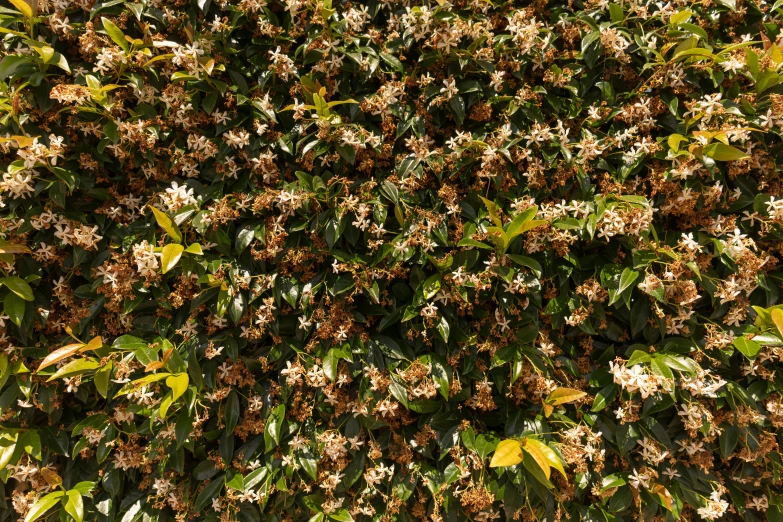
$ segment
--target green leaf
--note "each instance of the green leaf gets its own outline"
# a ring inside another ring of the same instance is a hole
[[[41,439],[37,430],[32,429],[23,433],[18,440],[17,445],[22,447],[25,452],[40,461],[42,457]]]
[[[441,316],[437,326],[437,330],[444,342],[448,343],[449,338],[450,334],[450,326],[445,316]]]
[[[640,274],[638,271],[633,270],[629,268],[625,268],[621,275],[619,286],[617,291],[618,295],[623,293],[626,290],[631,287],[638,278]]]
[[[449,101],[449,105],[453,116],[458,126],[462,126],[465,116],[465,103],[463,98],[458,95],[454,95]]]
[[[110,360],[106,365],[96,372],[93,380],[99,394],[104,398],[108,398],[108,390],[113,368],[113,364]]]
[[[238,422],[240,415],[240,404],[239,397],[236,391],[232,390],[229,395],[226,404],[225,412],[226,430],[227,433],[232,433]]]
[[[34,299],[32,288],[30,286],[24,279],[16,276],[8,276],[0,280],[10,291],[27,301],[33,301]]]
[[[180,243],[182,242],[182,234],[177,226],[171,218],[165,213],[151,206],[149,206],[155,217],[158,224],[175,242]]]
[[[65,494],[63,491],[54,491],[56,492],[50,493],[38,500],[28,512],[24,518],[24,522],[31,522],[38,519],[50,509],[56,505]]]
[[[303,448],[300,452],[298,459],[302,468],[313,480],[317,480],[317,462],[308,448]]]
[[[180,259],[185,248],[181,245],[172,243],[164,246],[163,249],[161,261],[161,272],[165,274],[166,273],[176,266]]]
[[[125,53],[129,53],[129,45],[124,34],[120,28],[110,20],[108,18],[102,17],[101,19],[103,27],[106,31],[109,36]]]
[[[624,18],[623,8],[618,4],[612,3],[609,5],[609,9],[610,15],[612,22],[617,23],[621,23]]]
[[[618,287],[616,291],[610,290],[610,294],[612,297],[609,302],[609,306],[613,304],[624,297],[626,290],[630,289],[638,278],[640,274],[639,272],[627,267],[621,273]]]
[[[423,282],[421,286],[424,299],[428,301],[432,299],[437,294],[441,287],[441,274],[434,274],[428,278]]]
[[[221,475],[206,485],[196,498],[193,508],[195,512],[200,511],[210,504],[213,498],[215,498],[223,487],[224,483],[224,477]]]
[[[674,379],[674,375],[670,367],[666,363],[666,359],[657,354],[652,357],[650,365],[653,374],[663,377],[666,379],[672,380]]]
[[[354,520],[348,511],[348,510],[344,508],[340,510],[329,514],[329,519],[334,520],[338,522],[354,522]]]
[[[760,344],[743,336],[740,336],[735,339],[733,344],[738,351],[739,351],[749,359],[753,359],[757,356],[760,351],[762,347]]]
[[[485,205],[492,221],[496,227],[502,227],[503,225],[500,215],[498,206],[492,201],[486,198],[480,196],[480,198]]]
[[[148,344],[140,338],[130,335],[123,335],[117,338],[116,338],[112,345],[112,350],[120,350],[135,351],[139,349],[147,348]]]
[[[618,488],[626,484],[627,483],[624,477],[620,473],[616,473],[610,475],[603,478],[601,484],[601,492],[605,491],[609,489]]]
[[[5,297],[3,305],[4,312],[11,320],[15,324],[20,327],[24,318],[26,305],[25,306],[26,301],[16,293],[10,292]]]
[[[534,272],[537,277],[541,277],[543,272],[542,266],[535,260],[529,257],[521,255],[508,254],[508,256],[511,260],[520,265],[530,268]]]
[[[265,431],[274,441],[276,445],[279,445],[285,418],[285,405],[281,403],[274,408],[268,417]]]
[[[725,459],[734,451],[739,441],[740,429],[735,426],[728,426],[724,428],[719,437],[719,444],[721,456]]]
[[[547,222],[539,220],[533,220],[538,211],[538,206],[534,205],[517,214],[505,230],[510,240],[528,230]]]
[[[77,491],[73,490],[66,491],[66,496],[62,498],[62,502],[67,513],[77,522],[83,522],[84,508],[81,494]]]
[[[332,382],[336,381],[337,377],[337,373],[339,362],[339,350],[335,348],[331,348],[327,353],[323,360],[323,369],[325,374]]]

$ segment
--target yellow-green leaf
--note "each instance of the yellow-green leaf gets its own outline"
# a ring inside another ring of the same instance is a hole
[[[4,27],[0,27],[0,33],[4,33],[11,34],[25,38],[27,35],[18,31],[15,31]]]
[[[49,382],[61,378],[65,378],[86,373],[87,372],[98,369],[100,367],[100,363],[94,359],[75,359],[61,368],[46,381]]]
[[[499,443],[497,447],[490,463],[490,467],[506,467],[518,464],[523,461],[523,455],[520,442],[512,439],[507,439]]]
[[[714,142],[704,147],[703,154],[717,161],[734,161],[748,158],[750,157],[738,148],[718,142]]]
[[[96,372],[93,379],[96,389],[102,397],[107,398],[109,384],[112,374],[113,364],[110,360],[106,365]]]
[[[186,253],[188,253],[196,255],[203,255],[203,250],[201,245],[197,243],[190,244],[185,250]]]
[[[102,17],[101,19],[103,26],[110,38],[127,53],[129,49],[128,43],[123,32],[119,27],[106,17]]]
[[[75,490],[69,490],[63,498],[62,502],[67,513],[73,518],[75,522],[82,522],[84,515],[84,508],[81,494]]]
[[[674,26],[687,21],[693,14],[693,12],[687,9],[685,9],[674,14],[670,17],[669,21],[670,25]]]
[[[27,513],[24,519],[24,522],[31,522],[38,519],[50,509],[56,505],[65,494],[65,491],[56,491],[45,496],[36,502],[36,503]]]
[[[144,63],[142,67],[146,68],[147,67],[151,64],[158,61],[168,60],[174,57],[176,55],[173,53],[165,53],[167,54],[162,54],[154,57],[148,61]]]
[[[667,138],[667,143],[670,148],[676,152],[679,151],[679,147],[681,142],[689,142],[688,138],[682,135],[678,134],[672,134]]]
[[[163,249],[161,263],[162,267],[161,270],[164,274],[174,268],[180,259],[185,249],[182,245],[173,243],[166,245]]]
[[[189,382],[189,376],[185,373],[181,373],[167,377],[166,381],[166,385],[172,390],[172,401],[176,401],[179,397],[183,395],[187,389]]]
[[[164,398],[161,402],[159,408],[159,415],[163,420],[166,417],[168,410],[173,403],[172,393],[171,391],[166,394]]]
[[[498,206],[492,201],[484,197],[480,197],[486,206],[491,219],[497,227],[503,227],[502,221],[499,216]]]
[[[159,226],[164,229],[171,238],[177,243],[181,243],[182,239],[182,235],[179,229],[172,219],[165,213],[151,206],[149,207],[153,213]]]

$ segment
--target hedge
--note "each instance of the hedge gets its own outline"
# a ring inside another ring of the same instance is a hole
[[[783,0],[569,1],[437,0],[341,2],[334,0],[6,0],[0,8],[0,409],[0,520],[130,522],[566,521],[783,520],[783,306],[781,300],[783,245]]]

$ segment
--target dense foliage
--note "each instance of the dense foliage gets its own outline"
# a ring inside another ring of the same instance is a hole
[[[783,268],[783,80],[783,0],[504,2],[500,0],[375,1],[297,0],[7,0],[0,9],[0,302],[0,520],[121,521],[478,521],[783,520],[783,341]]]

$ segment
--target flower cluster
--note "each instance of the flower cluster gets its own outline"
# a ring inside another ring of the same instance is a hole
[[[783,296],[783,29],[783,2],[748,0],[585,2],[256,0],[6,1],[0,27],[0,520],[147,521],[370,521],[783,520]]]

